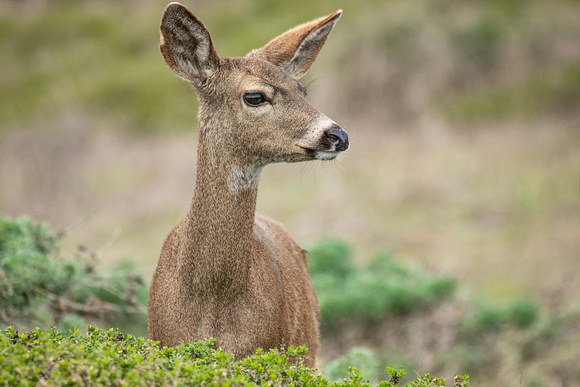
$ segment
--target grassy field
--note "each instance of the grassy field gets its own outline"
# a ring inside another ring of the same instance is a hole
[[[338,162],[268,166],[261,180],[258,211],[282,222],[302,246],[326,236],[340,237],[353,246],[355,259],[362,264],[378,249],[388,250],[399,260],[419,263],[432,273],[457,277],[462,292],[479,292],[500,305],[526,295],[557,311],[578,306],[580,290],[580,216],[579,189],[580,109],[580,3],[573,1],[498,1],[480,2],[358,1],[280,2],[234,0],[219,2],[192,1],[185,3],[206,23],[221,56],[240,56],[294,25],[342,8],[344,15],[303,84],[308,85],[310,101],[349,131],[352,147]],[[0,210],[3,215],[31,215],[66,231],[68,246],[83,244],[96,251],[105,267],[121,259],[132,259],[147,278],[152,274],[164,236],[187,211],[195,175],[195,93],[168,70],[158,51],[158,22],[165,4],[151,1],[101,2],[5,2],[0,2]]]

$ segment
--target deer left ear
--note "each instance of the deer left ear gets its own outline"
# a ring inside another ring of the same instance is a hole
[[[264,59],[281,68],[286,74],[295,79],[299,79],[306,73],[313,63],[337,21],[341,16],[343,10],[338,10],[330,15],[296,27],[288,31],[272,40],[262,48],[254,50],[248,54],[248,57],[255,57]]]

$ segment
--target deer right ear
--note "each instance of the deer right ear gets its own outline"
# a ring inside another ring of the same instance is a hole
[[[219,56],[215,49],[208,31],[200,20],[195,17],[192,13],[179,3],[171,3],[165,8],[160,27],[161,41],[160,50],[167,64],[176,75],[198,87],[200,86],[219,69]]]

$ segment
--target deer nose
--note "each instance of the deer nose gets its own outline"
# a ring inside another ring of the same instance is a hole
[[[349,148],[348,133],[341,128],[334,128],[325,132],[325,136],[335,145],[335,151],[343,151]]]

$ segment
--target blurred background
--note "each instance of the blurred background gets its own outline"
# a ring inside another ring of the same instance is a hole
[[[546,315],[559,316],[565,321],[552,330],[553,320],[542,320],[530,331],[501,330],[482,340],[476,357],[464,342],[440,347],[453,355],[448,362],[436,362],[442,356],[429,343],[392,338],[379,345],[377,339],[401,322],[388,317],[372,325],[378,336],[364,336],[353,324],[323,332],[323,363],[339,362],[340,357],[371,359],[391,350],[419,373],[440,372],[446,377],[470,371],[474,385],[580,385],[580,219],[580,2],[571,0],[421,1],[417,0],[305,1],[286,2],[261,0],[181,1],[207,25],[220,56],[242,56],[296,25],[342,8],[345,12],[309,73],[303,78],[311,103],[348,130],[352,148],[336,162],[267,166],[261,180],[257,211],[282,222],[297,241],[306,248],[329,236],[346,245],[355,264],[364,267],[378,251],[388,252],[394,261],[420,267],[428,274],[457,279],[457,303],[412,319],[422,335],[432,320],[452,320],[467,298],[501,306],[526,298]],[[196,161],[196,100],[194,92],[167,68],[158,50],[158,24],[166,3],[158,1],[0,1],[0,216],[29,216],[64,232],[63,249],[90,248],[99,258],[99,267],[108,268],[123,260],[133,262],[138,273],[149,283],[165,236],[187,211],[193,189]]]

